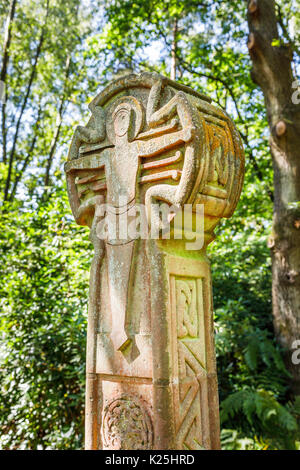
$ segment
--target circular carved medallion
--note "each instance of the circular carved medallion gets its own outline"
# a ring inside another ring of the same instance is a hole
[[[126,395],[122,396],[114,400],[107,405],[104,411],[102,429],[103,441],[105,448],[113,450],[148,450],[152,449],[153,433],[151,420],[149,415],[143,404],[134,397]]]

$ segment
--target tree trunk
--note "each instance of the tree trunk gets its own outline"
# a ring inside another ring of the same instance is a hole
[[[294,364],[292,360],[295,341],[300,339],[300,158],[300,106],[293,103],[292,98],[294,92],[293,85],[294,79],[292,69],[293,53],[289,44],[284,45],[273,40],[279,40],[278,21],[276,13],[274,0],[251,0],[248,4],[248,14],[249,36],[248,47],[253,66],[252,79],[263,90],[270,132],[270,147],[273,161],[274,175],[274,201],[273,232],[269,240],[269,245],[272,255],[272,266],[273,276],[272,291],[274,326],[279,343],[287,350],[286,361],[288,369],[292,374],[292,389],[295,395],[300,395],[300,365]]]
[[[9,61],[9,56],[11,40],[11,34],[14,17],[16,8],[17,0],[11,0],[10,6],[6,24],[5,31],[5,35],[3,48],[3,52],[2,65],[0,75],[0,80],[4,83],[6,82],[7,70],[8,65]],[[2,105],[2,125],[1,123],[2,130],[2,137],[3,151],[2,160],[6,165],[7,155],[6,157],[7,152],[6,147],[6,107],[5,100],[6,96],[4,94],[4,101]]]
[[[171,66],[170,77],[172,80],[176,80],[177,64],[177,39],[178,25],[178,21],[176,17],[175,17],[173,25],[173,34],[171,50]]]

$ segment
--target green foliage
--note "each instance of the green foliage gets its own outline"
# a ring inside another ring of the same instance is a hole
[[[222,403],[221,420],[225,424],[234,422],[235,417],[245,417],[249,427],[249,435],[253,435],[254,443],[256,435],[263,435],[265,448],[272,449],[297,449],[295,439],[298,430],[297,421],[295,417],[288,409],[280,404],[272,393],[263,389],[245,389],[236,392],[228,396]],[[222,444],[229,444],[226,441]]]
[[[5,280],[0,287],[1,306],[0,329],[1,346],[0,355],[0,447],[4,449],[22,448],[27,449],[65,449],[82,447],[83,405],[85,366],[85,336],[86,324],[88,272],[90,245],[87,232],[74,226],[66,209],[67,199],[65,191],[56,190],[48,200],[32,206],[32,211],[16,210],[3,215],[1,221],[0,257],[2,275]]]
[[[289,377],[282,359],[282,352],[275,341],[272,323],[271,306],[271,269],[267,241],[270,225],[265,218],[268,208],[263,196],[257,195],[256,206],[250,205],[249,189],[252,185],[246,176],[246,187],[234,217],[220,228],[217,240],[211,248],[214,294],[216,343],[219,386],[221,408],[222,446],[226,449],[242,450],[285,449],[296,449],[299,438],[297,423],[298,415],[295,407],[288,401]]]

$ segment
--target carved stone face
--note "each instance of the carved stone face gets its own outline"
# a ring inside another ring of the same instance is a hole
[[[122,137],[123,136],[127,133],[130,125],[130,111],[124,107],[124,108],[119,109],[116,113],[114,117],[114,128],[116,136]]]

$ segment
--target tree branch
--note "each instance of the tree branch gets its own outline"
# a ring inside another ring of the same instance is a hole
[[[295,44],[292,40],[290,36],[287,28],[285,24],[284,23],[282,12],[280,5],[276,2],[275,3],[277,14],[278,22],[280,26],[284,37],[291,46],[292,47],[294,52],[300,57],[300,50]]]
[[[178,22],[177,17],[175,17],[174,20],[172,33],[173,33],[172,43],[171,50],[171,68],[170,77],[172,80],[176,80],[177,52],[177,40]]]
[[[48,17],[49,9],[49,0],[47,0],[46,13],[45,20],[43,25],[41,34],[39,42],[37,47],[35,56],[29,80],[26,93],[24,98],[19,116],[16,126],[16,130],[14,136],[12,148],[10,153],[8,173],[5,186],[4,192],[4,196],[3,201],[8,200],[8,197],[11,180],[13,164],[19,133],[21,123],[24,112],[26,108],[32,85],[35,75],[38,61],[40,56],[45,35],[45,31]]]
[[[56,127],[54,135],[51,143],[49,155],[47,162],[44,184],[45,186],[49,186],[50,177],[50,173],[54,155],[59,137],[61,128],[62,120],[64,109],[64,105],[66,101],[65,91],[70,72],[71,64],[70,54],[67,58],[66,65],[64,85],[58,111],[58,123]]]
[[[41,117],[42,109],[40,105],[39,107],[36,121],[33,127],[34,131],[34,135],[29,149],[26,156],[25,161],[24,159],[22,167],[19,172],[17,170],[17,175],[10,195],[8,198],[9,201],[12,201],[14,199],[18,185],[33,156],[33,152],[36,144],[37,138],[38,137],[37,130],[39,126],[39,122]]]

